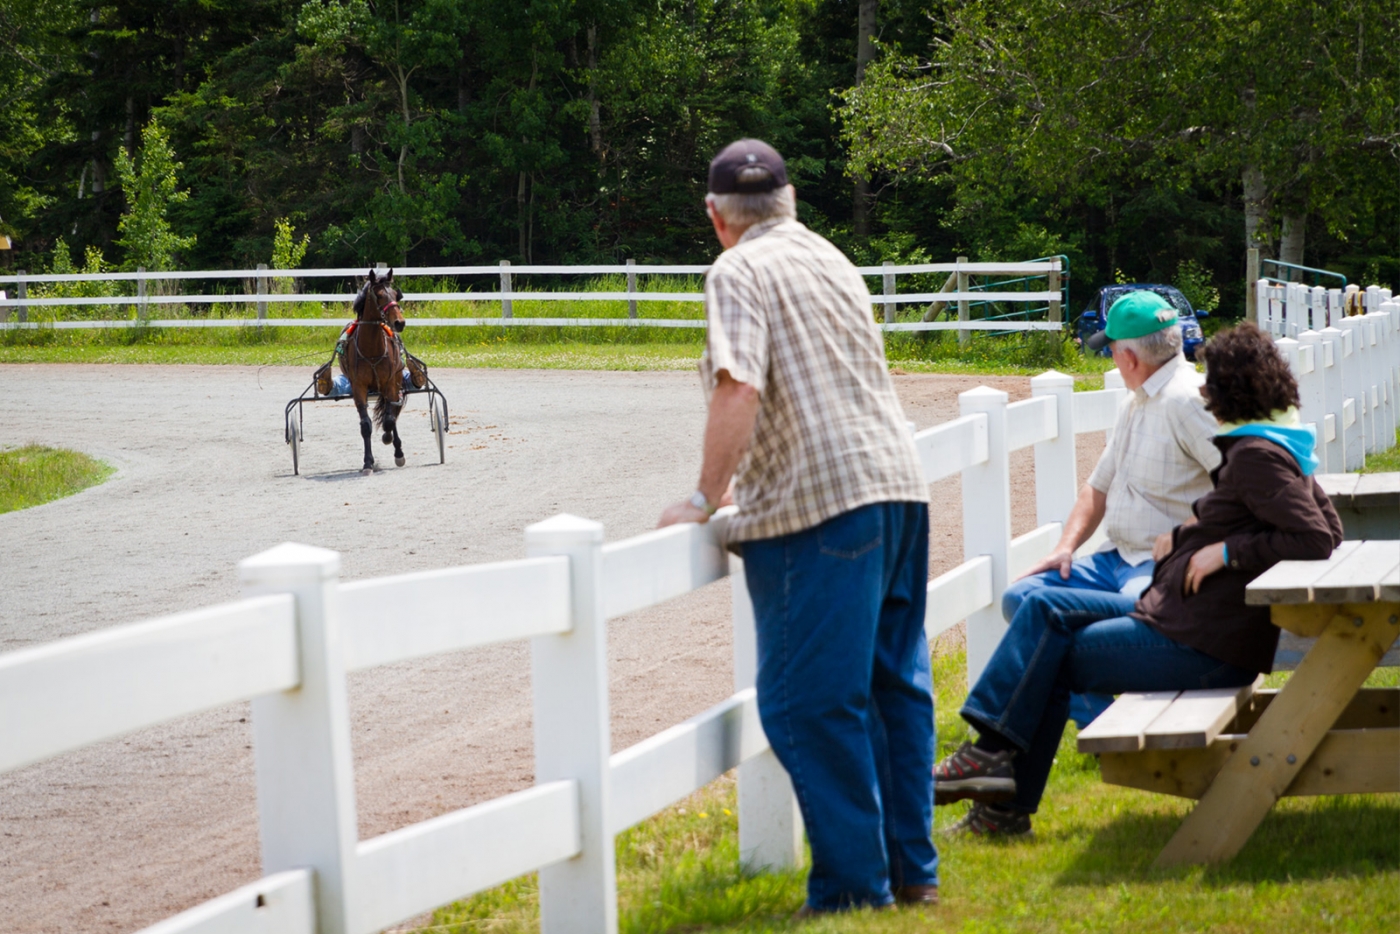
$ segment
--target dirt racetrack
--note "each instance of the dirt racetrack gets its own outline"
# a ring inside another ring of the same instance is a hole
[[[301,477],[294,477],[282,437],[281,408],[310,378],[305,370],[284,368],[3,365],[0,382],[9,404],[5,446],[34,442],[83,450],[118,467],[109,483],[55,503],[0,516],[0,651],[238,597],[236,561],[285,540],[341,550],[344,580],[523,556],[523,527],[562,510],[600,520],[610,541],[650,529],[662,506],[691,492],[698,472],[704,399],[693,374],[467,370],[433,371],[451,404],[453,425],[446,465],[438,466],[422,398],[414,399],[401,421],[408,466],[360,477],[360,438],[353,408],[345,404],[308,406]],[[260,876],[248,704],[185,718],[0,776],[0,928],[8,932],[132,931]],[[360,835],[367,837],[527,786],[532,782],[527,645],[521,643],[380,668],[351,677]],[[619,750],[731,694],[728,584],[721,581],[680,601],[610,623],[613,743]],[[984,382],[1026,397],[1027,378],[897,376],[907,415],[921,428],[957,417],[956,393]],[[937,573],[962,561],[959,480],[933,486],[932,572]],[[1012,461],[1014,533],[1035,524],[1029,450]],[[1081,478],[1102,446],[1101,435],[1079,439]],[[381,464],[393,456],[375,442]]]

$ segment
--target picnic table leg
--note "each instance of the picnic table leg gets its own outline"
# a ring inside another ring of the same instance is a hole
[[[1342,605],[1291,677],[1222,768],[1203,797],[1155,861],[1156,868],[1227,861],[1239,851],[1315,751],[1340,714],[1400,632],[1400,604],[1373,603]],[[1289,608],[1275,607],[1275,619]]]

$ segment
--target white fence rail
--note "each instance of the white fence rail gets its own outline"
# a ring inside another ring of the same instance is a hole
[[[179,328],[242,327],[252,323],[282,327],[340,327],[345,323],[341,318],[267,318],[267,306],[282,303],[348,303],[355,297],[353,292],[275,292],[268,283],[303,279],[359,277],[365,270],[357,268],[289,270],[251,270],[25,275],[0,276],[0,285],[16,285],[19,294],[8,298],[0,291],[0,329],[96,329],[142,327]],[[702,265],[513,266],[503,261],[499,266],[402,267],[395,271],[399,277],[499,276],[498,291],[406,292],[403,300],[418,302],[466,301],[500,303],[501,317],[413,317],[416,326],[636,326],[703,329],[704,319],[638,318],[638,302],[703,303],[703,292],[640,292],[636,286],[638,275],[700,275],[710,268]],[[882,279],[882,291],[871,296],[872,306],[886,306],[882,328],[892,331],[971,330],[1061,330],[1061,321],[962,320],[894,323],[892,309],[902,304],[997,302],[1058,306],[1064,296],[1057,290],[1025,291],[958,290],[929,293],[898,293],[898,275],[949,273],[963,280],[972,275],[1058,276],[1061,266],[1059,260],[1025,263],[946,263],[860,267],[861,275]],[[628,318],[567,318],[515,317],[513,302],[528,301],[608,301],[628,303]],[[513,289],[514,276],[627,275],[627,291],[530,291]],[[28,321],[30,307],[135,306],[136,319]],[[29,285],[93,284],[135,282],[137,295],[27,297]],[[256,305],[258,317],[207,317],[151,318],[151,308],[189,305]],[[254,287],[254,292],[153,294],[150,283],[234,279]]]
[[[561,515],[526,529],[528,558],[340,584],[338,554],[304,545],[284,544],[241,563],[246,598],[235,602],[0,655],[0,772],[146,726],[233,701],[251,698],[264,879],[150,927],[145,934],[227,934],[231,932],[367,934],[524,873],[539,870],[543,932],[611,932],[617,930],[614,836],[738,766],[741,858],[753,868],[790,866],[801,853],[801,825],[789,783],[762,734],[753,689],[756,661],[752,615],[739,562],[721,548],[728,510],[704,526],[682,525],[605,545],[601,524]],[[347,672],[496,642],[531,639],[536,786],[367,840],[358,840],[346,686]],[[985,386],[960,395],[961,417],[914,435],[927,481],[962,477],[965,551],[966,562],[929,582],[925,626],[930,638],[967,619],[969,679],[978,676],[1005,629],[998,607],[1005,585],[1051,549],[1077,495],[1075,435],[1109,429],[1126,393],[1115,371],[1101,391],[1075,393],[1072,378],[1051,371],[1032,380],[1032,397],[1019,403]],[[609,750],[606,620],[679,596],[728,575],[733,593],[735,695],[619,753]],[[1279,341],[1305,380],[1304,418],[1339,427],[1319,447],[1384,430],[1394,431],[1394,402],[1400,368],[1396,305],[1377,301],[1375,310],[1335,330],[1353,340],[1311,331]],[[1035,453],[1037,529],[1011,537],[1009,455],[1029,446]],[[1324,407],[1340,400],[1355,422]],[[1334,346],[1330,364],[1317,347]],[[1353,395],[1328,394],[1351,384]]]

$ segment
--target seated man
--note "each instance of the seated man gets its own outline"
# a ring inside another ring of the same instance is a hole
[[[1087,342],[1094,351],[1111,342],[1112,356],[1130,393],[1119,413],[1112,436],[1065,523],[1062,536],[1052,553],[1006,590],[1002,604],[1003,616],[1009,623],[1028,594],[1047,586],[1095,590],[1137,598],[1148,585],[1153,574],[1152,548],[1155,537],[1188,519],[1192,503],[1211,489],[1209,473],[1220,464],[1220,453],[1212,443],[1216,422],[1204,408],[1199,392],[1201,377],[1182,355],[1182,339],[1175,309],[1155,292],[1140,290],[1127,293],[1111,306],[1105,329]],[[1070,714],[1082,728],[1112,701],[1111,696],[1075,696]],[[1096,530],[1105,521],[1107,540],[1098,553],[1075,560],[1074,553]]]
[[[1029,834],[1031,816],[1038,808],[1066,722],[1071,691],[1112,693],[1242,686],[1271,669],[1279,634],[1266,607],[1245,605],[1245,585],[1281,560],[1324,560],[1342,540],[1341,523],[1329,500],[1311,476],[1317,465],[1313,428],[1299,425],[1297,383],[1270,338],[1248,322],[1215,337],[1203,348],[1208,371],[1203,391],[1208,409],[1222,422],[1214,441],[1223,458],[1213,477],[1216,488],[1194,503],[1194,519],[1163,535],[1155,546],[1159,562],[1150,587],[1138,601],[1118,593],[1054,587],[1036,589],[1021,603],[1006,634],[966,700],[960,714],[980,735],[935,768],[937,803],[967,798],[977,802],[955,829],[987,836]]]

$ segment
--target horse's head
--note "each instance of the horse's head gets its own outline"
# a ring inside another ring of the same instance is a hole
[[[399,303],[404,293],[393,285],[393,269],[381,277],[376,274],[375,270],[370,269],[366,283],[354,305],[357,317],[363,320],[378,320],[391,326],[395,332],[402,332],[406,324]]]

